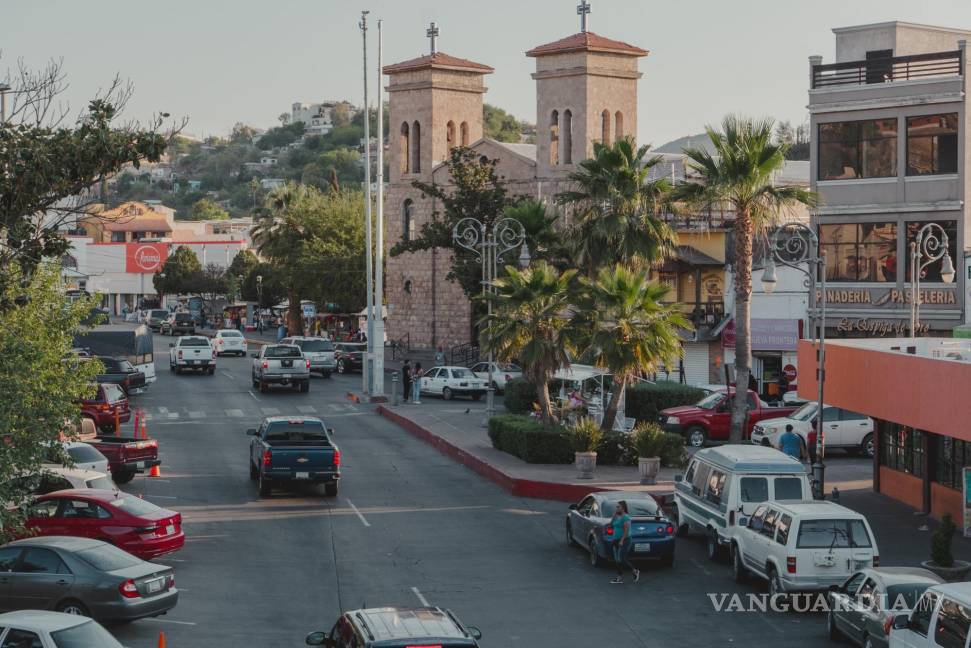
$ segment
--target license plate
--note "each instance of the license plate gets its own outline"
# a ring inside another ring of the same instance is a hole
[[[296,472],[296,479],[309,479],[309,472]]]
[[[161,591],[163,584],[163,579],[159,579],[155,580],[146,582],[147,588],[149,593],[153,593]]]
[[[139,469],[144,469],[145,467],[145,463],[144,461],[140,461],[136,463],[136,468]]]
[[[634,543],[634,552],[651,552],[651,543]]]
[[[286,379],[290,379],[292,376],[292,374],[283,374],[283,378]]]
[[[166,535],[170,535],[175,533],[175,526],[172,524],[170,524],[166,526]]]

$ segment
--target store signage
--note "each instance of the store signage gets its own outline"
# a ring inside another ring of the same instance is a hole
[[[835,327],[838,333],[864,333],[868,337],[885,336],[902,337],[910,334],[910,321],[898,320],[881,320],[866,318],[841,318]],[[929,332],[929,325],[920,322],[917,327],[917,335]]]
[[[798,331],[798,319],[784,319],[752,318],[750,323],[751,337],[751,350],[756,351],[789,351],[796,350],[799,336]],[[734,320],[727,324],[722,333],[722,345],[726,348],[734,348],[736,343],[736,329]]]
[[[797,380],[797,369],[794,365],[790,364],[786,364],[782,370],[785,378],[787,382],[791,383]]]
[[[907,290],[889,289],[826,289],[827,304],[860,304],[875,307],[880,307],[890,305],[906,305],[911,303],[912,299],[911,291]],[[920,289],[920,304],[925,305],[956,305],[956,289]],[[822,290],[816,290],[817,303],[822,297]]]
[[[126,248],[126,272],[138,274],[153,274],[159,272],[167,259],[168,251],[168,243],[127,243]]]

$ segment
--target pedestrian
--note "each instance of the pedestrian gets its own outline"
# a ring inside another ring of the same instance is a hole
[[[610,583],[615,584],[622,584],[624,580],[624,571],[626,567],[632,571],[634,583],[639,582],[640,571],[631,564],[628,557],[631,546],[630,530],[631,520],[626,500],[621,500],[616,505],[613,517],[609,523],[612,532],[611,536],[615,539],[612,546],[613,550],[613,556],[617,569],[618,574]]]
[[[444,366],[446,361],[444,351],[442,346],[438,345],[436,354],[435,355],[435,364],[438,366]]]
[[[277,342],[280,342],[285,336],[286,338],[287,329],[284,323],[281,322],[278,327],[277,334]]]
[[[787,424],[784,433],[780,436],[779,441],[777,446],[780,451],[800,461],[803,453],[802,438],[794,432],[792,424]]]
[[[811,423],[811,429],[807,436],[808,455],[810,464],[815,464],[817,457],[817,443],[818,439],[817,424],[817,420],[815,417]]]
[[[421,378],[423,374],[422,367],[420,362],[416,362],[412,374],[412,402],[415,404],[420,404],[420,396]]]
[[[258,331],[261,335],[264,331],[264,317],[262,313],[258,313],[257,318],[257,323],[256,321]]]
[[[406,358],[402,366],[402,380],[404,397],[403,402],[407,403],[410,398],[412,386],[412,368],[410,363],[410,359]]]

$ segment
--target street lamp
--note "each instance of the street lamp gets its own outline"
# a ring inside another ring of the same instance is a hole
[[[453,241],[456,245],[472,252],[478,257],[482,266],[482,276],[483,296],[492,291],[493,283],[496,277],[497,265],[503,260],[503,255],[520,247],[519,264],[523,267],[529,263],[529,252],[525,242],[525,229],[519,221],[511,218],[504,218],[493,224],[491,229],[475,218],[467,217],[460,220],[453,228]],[[495,413],[494,402],[493,347],[491,338],[488,342],[488,376],[486,416],[484,424],[488,426],[488,421]],[[491,319],[492,307],[491,301],[487,300],[487,321]]]
[[[262,303],[262,287],[263,279],[262,275],[256,275],[256,287],[258,296],[257,313],[257,326],[261,333],[263,332]]]
[[[928,223],[919,230],[914,241],[910,242],[911,267],[911,337],[916,339],[916,331],[919,325],[919,311],[920,295],[919,291],[920,277],[923,271],[934,262],[943,259],[940,273],[942,281],[946,284],[952,283],[956,274],[949,252],[949,238],[943,227],[936,223]],[[923,261],[924,256],[927,260]]]
[[[772,237],[769,248],[771,255],[762,276],[762,286],[766,294],[771,294],[777,285],[776,263],[796,269],[806,275],[805,284],[809,290],[809,328],[812,332],[818,325],[817,366],[817,381],[818,393],[816,423],[817,432],[816,445],[816,459],[812,467],[818,498],[824,493],[825,467],[824,461],[825,437],[822,421],[825,374],[825,335],[827,298],[826,291],[826,253],[821,253],[817,235],[811,228],[801,223],[788,223],[778,228]],[[820,301],[818,312],[812,305],[816,299],[818,281]]]

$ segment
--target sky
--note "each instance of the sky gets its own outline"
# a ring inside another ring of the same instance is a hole
[[[226,135],[235,122],[270,128],[292,102],[343,98],[359,105],[363,99],[360,11],[370,9],[369,79],[372,102],[376,88],[376,19],[384,20],[384,59],[386,64],[428,53],[425,29],[431,20],[440,25],[439,51],[491,65],[496,72],[486,78],[486,101],[535,123],[534,59],[523,56],[527,49],[580,31],[575,0],[164,0],[0,0],[0,81],[19,58],[35,68],[62,57],[70,86],[63,97],[75,111],[118,74],[134,83],[135,93],[124,116],[144,121],[157,111],[190,120],[186,132],[199,136]],[[831,63],[834,53],[833,27],[896,20],[971,29],[970,0],[666,0],[592,0],[589,30],[651,51],[640,63],[638,141],[656,145],[700,131],[729,113],[776,117],[798,124],[806,120],[808,56],[818,54]]]

